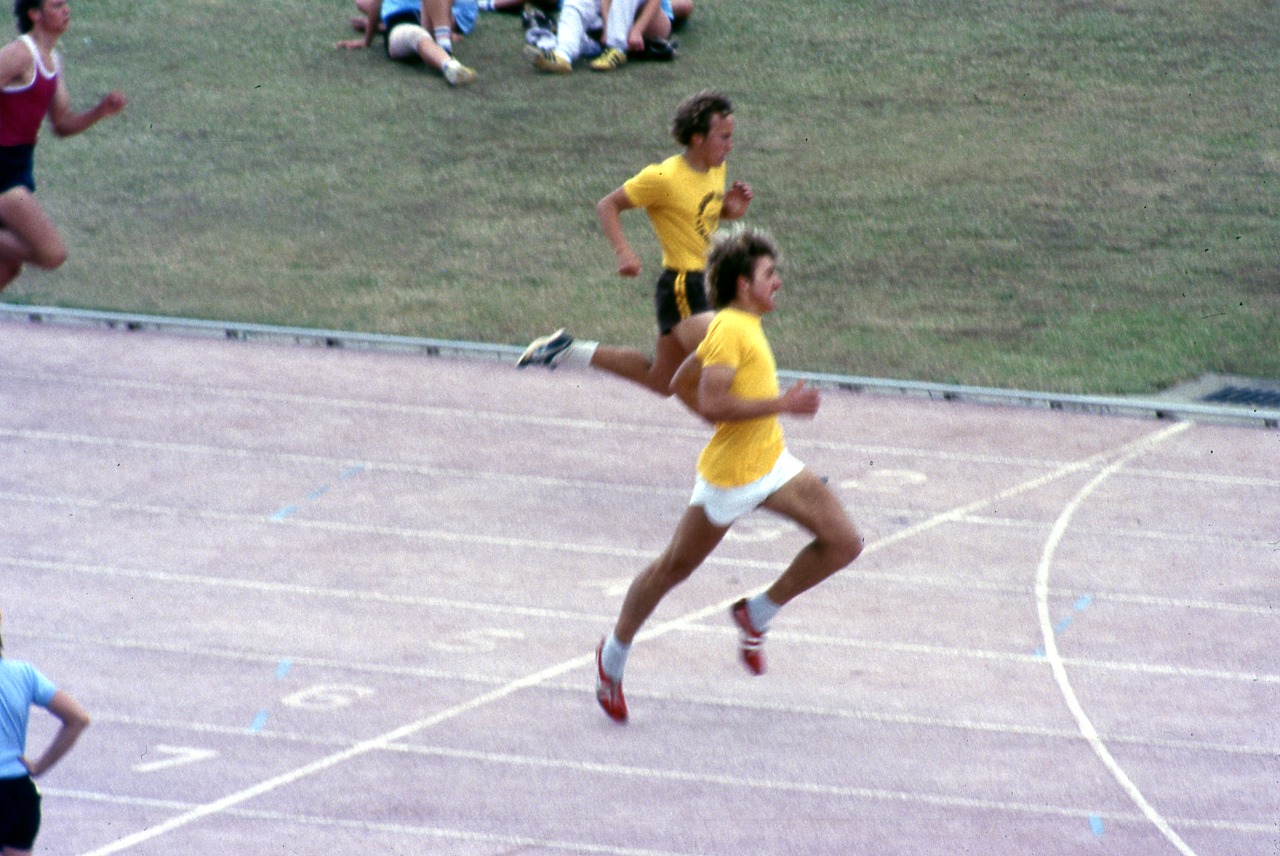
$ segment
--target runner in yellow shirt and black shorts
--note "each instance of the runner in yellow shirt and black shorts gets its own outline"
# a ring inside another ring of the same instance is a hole
[[[622,691],[622,674],[634,636],[664,596],[703,563],[737,519],[761,505],[796,522],[815,536],[765,591],[732,604],[730,615],[740,632],[740,655],[747,669],[758,676],[766,670],[761,647],[769,622],[783,605],[851,563],[862,551],[862,540],[838,499],[825,483],[787,451],[778,415],[814,416],[819,406],[819,393],[801,382],[781,392],[775,362],[762,325],[762,317],[774,310],[782,282],[777,270],[778,250],[770,237],[755,230],[743,230],[718,240],[711,251],[707,269],[713,304],[718,308],[704,340],[671,381],[697,403],[697,412],[716,425],[713,436],[698,458],[697,478],[690,502],[666,550],[631,583],[613,631],[597,648],[597,700],[611,718],[624,722],[628,714]]]
[[[680,365],[702,340],[713,316],[702,281],[707,248],[721,221],[734,220],[744,216],[754,195],[748,183],[735,180],[726,192],[726,158],[732,148],[734,128],[733,104],[728,97],[717,90],[706,90],[684,100],[676,110],[671,133],[685,151],[647,167],[598,202],[597,214],[601,227],[614,250],[619,276],[635,278],[643,267],[623,232],[620,213],[640,207],[646,211],[662,249],[664,269],[656,283],[654,299],[659,331],[653,356],[637,349],[605,345],[595,341],[577,340],[562,329],[533,341],[518,361],[518,365],[574,365],[601,369],[637,383],[665,397],[671,395],[671,380]]]

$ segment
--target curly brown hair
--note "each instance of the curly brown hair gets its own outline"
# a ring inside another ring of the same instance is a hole
[[[758,258],[769,257],[776,261],[780,259],[780,250],[775,240],[765,231],[748,227],[741,227],[731,231],[717,235],[708,254],[705,279],[709,293],[716,308],[721,309],[731,304],[737,297],[739,277],[752,278]]]
[[[709,134],[713,116],[728,116],[733,114],[735,108],[728,96],[719,90],[707,89],[685,98],[678,106],[672,122],[671,134],[681,145],[689,146],[695,134]]]

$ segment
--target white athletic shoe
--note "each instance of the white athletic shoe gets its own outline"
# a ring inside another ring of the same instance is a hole
[[[477,79],[477,73],[473,70],[457,61],[452,59],[443,69],[443,74],[447,82],[452,86],[459,86],[469,84],[473,82]]]
[[[534,340],[524,352],[517,362],[517,367],[522,368],[533,364],[544,365],[552,369],[566,355],[574,340],[572,336],[566,333],[563,328],[549,335]]]

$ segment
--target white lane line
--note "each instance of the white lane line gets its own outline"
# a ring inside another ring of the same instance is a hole
[[[494,765],[559,770],[612,777],[625,777],[786,793],[797,793],[859,800],[899,802],[946,808],[967,808],[998,812],[1072,818],[1100,817],[1112,821],[1141,822],[1144,818],[1138,813],[1108,812],[1045,803],[990,799],[952,794],[911,791],[687,771],[555,758],[412,744],[396,744],[387,748],[393,751]],[[1213,819],[1191,822],[1239,832],[1270,833],[1276,830],[1275,823]]]
[[[247,820],[265,821],[293,826],[350,829],[374,833],[387,833],[453,841],[500,845],[520,851],[531,848],[613,856],[694,856],[685,853],[662,850],[620,847],[559,840],[495,834],[431,826],[318,816],[275,811],[236,808],[227,810],[227,815]],[[42,788],[41,793],[49,797],[120,806],[187,810],[193,807],[191,803],[140,797],[133,797],[83,790]]]
[[[163,393],[188,402],[195,396],[253,403],[268,403],[315,407],[321,409],[355,410],[373,413],[391,413],[419,418],[426,416],[451,418],[469,425],[479,424],[510,423],[524,429],[534,425],[559,429],[583,429],[615,434],[621,431],[667,436],[685,436],[705,440],[708,432],[688,419],[684,427],[652,421],[633,422],[554,416],[536,413],[514,412],[425,404],[408,404],[376,400],[341,398],[313,394],[219,387],[211,385],[189,385],[105,378],[69,378],[51,374],[28,374],[16,372],[0,372],[0,377],[50,384],[88,386],[93,392],[103,388]]]
[[[866,639],[854,639],[788,631],[773,631],[769,638],[780,643],[798,642],[804,645],[881,652],[934,659],[971,660],[1026,665],[1038,668],[1046,662],[1041,654]],[[1233,682],[1249,686],[1280,685],[1280,674],[1068,657],[1062,658],[1063,664],[1076,668],[1166,677]],[[82,635],[44,633],[24,635],[28,640],[40,639],[75,645],[169,654],[186,657],[218,658],[249,662],[278,662],[279,654],[221,650],[115,637],[94,639]],[[497,683],[495,679],[436,670],[359,664],[348,660],[330,660],[293,655],[292,661],[328,668],[334,667],[417,677]],[[711,626],[694,622],[679,623],[679,631],[688,633],[730,635],[737,632],[731,627]],[[606,624],[615,618],[613,614],[595,616],[572,614],[558,616],[543,614],[537,617]],[[483,610],[503,613],[502,607]],[[516,611],[511,614],[529,616],[528,612]]]
[[[356,590],[260,580],[178,573],[34,559],[0,557],[0,566],[8,565],[13,567],[116,579],[131,579],[184,587],[220,588],[264,594],[279,594],[354,603],[361,602],[399,606],[444,609],[493,614],[508,617],[534,618],[570,621],[599,621],[602,615],[511,604],[461,600],[430,596],[387,593],[374,590]]]
[[[511,604],[498,604],[344,589],[334,589],[265,580],[180,573],[110,565],[103,565],[0,555],[0,565],[66,574],[144,580],[167,584],[239,589],[266,593],[279,592],[352,601],[370,600],[405,605],[436,606],[492,613],[571,619],[595,618],[599,616]],[[1034,584],[1017,584],[978,580],[954,576],[938,576],[859,569],[854,582],[861,585],[874,582],[917,589],[924,586],[1021,598],[1035,593]],[[1212,612],[1251,614],[1271,618],[1276,614],[1272,605],[1203,600],[1100,590],[1093,593],[1095,603],[1133,604],[1179,610],[1194,609]],[[706,564],[721,564],[761,571],[781,571],[784,563],[743,558],[726,559],[713,555]],[[1140,537],[1143,533],[1110,530],[1103,534],[1118,538]],[[557,550],[582,549],[583,545],[554,542],[548,549]],[[521,544],[522,551],[546,547],[546,543],[529,541]],[[1051,595],[1066,597],[1078,594],[1073,590],[1050,589]],[[628,558],[642,559],[653,554],[643,551],[628,551]],[[837,585],[853,578],[836,575],[828,584]],[[599,554],[618,555],[615,548],[598,547]],[[245,522],[261,525],[262,519],[255,515],[245,517]],[[422,531],[422,539],[431,539],[430,531]],[[1259,542],[1257,549],[1270,549]],[[1043,529],[1042,521],[1034,526]]]
[[[260,460],[265,459],[333,468],[352,464],[350,458],[280,451],[276,449],[241,447],[131,438],[38,429],[0,427],[0,436],[39,442],[130,449],[142,451]],[[912,458],[973,464],[988,464],[1007,468],[1015,466],[1045,468],[1058,464],[1052,460],[985,454],[943,451],[928,448],[862,445],[854,443],[798,438],[793,441],[797,449],[811,448],[872,457]],[[1201,473],[1143,468],[1126,470],[1126,476],[1192,484],[1206,484],[1280,489],[1280,479],[1261,476],[1236,476],[1210,472]],[[368,462],[370,466],[387,471],[433,475],[461,475],[472,478],[510,479],[512,474],[445,468],[396,462]],[[575,479],[524,475],[518,477],[551,485],[583,485],[606,484]],[[559,419],[554,427],[564,427],[561,422],[589,428],[599,427],[602,423]],[[663,428],[660,433],[699,436],[705,435],[689,430]],[[510,420],[510,414],[486,412],[478,415],[483,419],[496,418]],[[650,487],[607,484],[610,488],[652,491]],[[643,430],[653,425],[633,425],[633,430]],[[328,399],[317,402],[328,405]],[[613,422],[603,427],[613,428]]]
[[[383,823],[373,820],[357,820],[261,809],[228,809],[227,815],[246,820],[263,820],[306,827],[333,827],[395,833],[428,838],[442,838],[489,843],[502,843],[525,847],[541,847],[587,853],[615,853],[619,856],[685,856],[680,853],[605,846],[598,844],[507,836],[412,824]],[[136,806],[177,811],[191,809],[192,803],[79,789],[41,787],[46,797],[116,806]],[[996,801],[994,810],[1073,818],[1096,818],[1112,823],[1146,823],[1146,818],[1136,812],[1077,810],[1067,807]],[[1223,820],[1208,818],[1175,818],[1180,827],[1267,836],[1276,832],[1276,825],[1267,821]],[[917,792],[874,791],[868,795],[853,793],[838,796],[900,802],[921,801]],[[396,745],[389,750],[428,755],[455,756],[458,751],[429,746]],[[694,781],[745,787],[769,786],[768,782],[751,779],[723,782],[724,777],[702,777]],[[557,761],[534,757],[512,756],[511,764],[557,766]],[[605,765],[591,765],[598,769],[581,771],[628,775],[645,775],[644,768],[599,769]],[[488,755],[471,759],[479,763],[504,763],[503,756]],[[669,778],[669,770],[652,770],[662,778]],[[808,784],[797,783],[802,791],[808,791]],[[783,789],[793,789],[783,782]]]
[[[1062,728],[970,719],[952,719],[934,716],[787,703],[666,692],[659,690],[627,691],[633,698],[691,707],[706,707],[742,713],[768,714],[789,717],[808,717],[909,728],[966,732],[1041,740],[1079,740],[1079,730]],[[266,728],[250,734],[245,727],[94,712],[95,721],[151,731],[166,730],[190,734],[213,734],[260,741],[267,740],[331,747],[346,747],[358,738],[332,734],[324,736]],[[1275,758],[1280,752],[1276,745],[1240,744],[1110,733],[1102,735],[1103,742],[1155,749]],[[392,674],[493,686],[502,682],[490,676],[433,672],[424,676],[423,670],[391,667],[373,667],[318,660],[314,665],[331,667],[358,674]],[[542,683],[540,689],[582,696],[584,689],[580,682],[556,680]],[[248,662],[260,662],[274,658],[245,658]],[[298,665],[309,665],[305,659],[298,659]]]
[[[1081,734],[1121,788],[1142,813],[1178,851],[1186,856],[1195,856],[1194,852],[1147,799],[1109,751],[1075,693],[1056,643],[1056,636],[1048,605],[1050,572],[1056,552],[1068,530],[1073,516],[1088,497],[1102,484],[1132,460],[1154,447],[1191,427],[1191,423],[1181,423],[1158,432],[1133,445],[1121,456],[1105,467],[1079,490],[1064,508],[1055,523],[1045,544],[1036,574],[1036,594],[1037,608],[1046,659],[1051,666],[1055,680]]]
[[[489,471],[470,468],[453,468],[411,463],[367,460],[357,462],[350,458],[260,449],[120,438],[23,429],[0,429],[0,438],[9,437],[40,442],[150,452],[240,460],[259,466],[266,461],[330,470],[359,466],[370,472],[478,481],[496,481],[578,489],[605,489],[613,491],[649,495],[667,493],[685,495],[687,488],[669,488],[658,485],[633,484],[546,476],[528,473]]]

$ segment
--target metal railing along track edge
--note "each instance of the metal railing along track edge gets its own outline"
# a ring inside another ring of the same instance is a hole
[[[0,304],[0,319],[33,323],[90,326],[129,331],[149,331],[248,341],[261,341],[321,347],[423,354],[428,356],[514,362],[523,351],[523,347],[452,340],[236,322],[216,321],[93,310]],[[1069,412],[1248,425],[1273,429],[1280,428],[1280,409],[1142,397],[1065,394],[787,370],[778,371],[784,383],[802,379],[819,388],[905,396],[935,400],[1038,408]]]

